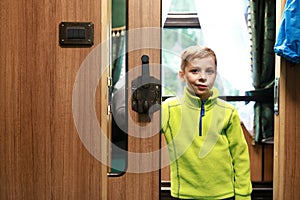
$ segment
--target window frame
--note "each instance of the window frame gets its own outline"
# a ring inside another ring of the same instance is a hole
[[[201,29],[201,24],[199,21],[198,14],[194,12],[168,12],[166,20],[163,26],[163,29],[182,28],[193,28],[197,29],[197,28]],[[250,96],[246,94],[245,95],[241,95],[235,96],[233,95],[219,96],[219,98],[225,100],[229,102],[238,102],[242,101],[246,102],[246,103],[251,101],[263,103],[267,103],[272,102],[274,97],[270,95],[268,95],[268,93],[261,92],[263,93],[258,94],[254,96]],[[162,96],[162,100],[164,100],[172,96]]]

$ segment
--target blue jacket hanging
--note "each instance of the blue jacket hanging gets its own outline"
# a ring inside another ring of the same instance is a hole
[[[274,50],[277,55],[281,56],[287,60],[294,63],[300,63],[300,9],[300,0],[287,0],[285,6],[284,10],[282,14],[281,24],[280,25],[277,39],[275,43]]]

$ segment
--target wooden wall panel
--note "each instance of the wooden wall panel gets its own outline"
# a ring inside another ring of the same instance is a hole
[[[299,134],[300,126],[298,122],[299,121],[300,103],[300,99],[298,87],[299,82],[300,68],[299,64],[297,65],[291,63],[277,56],[276,59],[276,76],[280,77],[279,94],[280,95],[279,102],[279,115],[275,117],[275,135],[274,158],[274,194],[273,192],[274,199],[300,199],[300,172],[299,174],[300,162],[299,157],[300,149],[298,144],[300,140]],[[286,1],[282,0],[282,1],[277,2],[277,30],[279,29],[281,20],[281,14],[283,11]]]
[[[263,149],[262,145],[258,144],[255,144],[255,146],[252,145],[253,139],[252,137],[243,123],[241,123],[245,138],[248,145],[249,154],[250,158],[250,162],[251,180],[254,181],[258,181],[258,182],[263,180],[262,175],[263,177],[263,161],[262,156],[263,158],[263,153],[262,149]]]
[[[275,148],[275,161],[274,180],[275,178],[274,187],[274,197],[277,199],[300,199],[300,161],[299,157],[300,151],[299,145],[300,138],[299,134],[300,128],[299,122],[300,118],[299,111],[300,113],[300,97],[298,87],[300,83],[299,79],[300,71],[300,64],[296,65],[283,60],[282,59],[281,65],[280,88],[280,106],[278,120],[276,125]]]
[[[262,181],[268,182],[272,182],[273,181],[274,165],[274,145],[272,144],[264,144],[263,149],[264,147],[263,152],[264,155],[263,160],[263,174]]]
[[[19,166],[17,166],[14,158],[17,153],[16,143],[15,138],[20,138],[20,97],[19,93],[20,89],[20,71],[19,69],[21,64],[20,60],[23,55],[20,49],[23,40],[19,37],[21,34],[13,29],[13,27],[18,25],[22,21],[19,19],[11,20],[9,16],[18,16],[18,9],[13,9],[10,1],[0,1],[0,19],[1,27],[7,27],[0,29],[0,46],[1,44],[0,53],[0,61],[1,59],[0,70],[1,75],[0,82],[0,92],[1,96],[0,101],[0,155],[0,164],[1,168],[0,173],[0,199],[8,199],[8,195],[11,199],[15,199],[15,188],[20,185],[14,181],[16,176],[15,169]],[[14,52],[11,48],[15,45],[16,50]]]
[[[291,63],[278,56],[276,58],[276,77],[280,77],[279,90],[279,115],[275,117],[274,154],[274,189],[273,195],[274,199],[300,199],[300,161],[299,157],[300,151],[299,143],[300,139],[300,126],[299,122],[300,118],[299,111],[300,113],[300,97],[298,85],[300,84],[299,75],[300,77],[300,65]],[[277,2],[277,30],[279,29],[281,20],[281,12],[282,14],[286,1],[282,0]]]
[[[0,6],[1,25],[0,50],[1,59],[0,64],[1,77],[0,82],[0,104],[1,108],[0,117],[0,199],[81,199],[100,199],[106,195],[106,176],[101,177],[106,170],[85,148],[79,139],[72,114],[72,92],[76,75],[81,63],[94,47],[101,42],[101,26],[105,32],[105,23],[101,23],[101,1],[87,0],[66,0],[56,1],[46,0],[42,1],[36,0],[27,1],[7,0],[2,0]],[[58,26],[61,21],[92,21],[95,25],[95,45],[91,48],[61,48],[58,44]]]
[[[273,152],[274,152],[273,148],[274,148],[273,144],[261,144],[255,143],[257,144],[253,145],[253,139],[251,135],[246,128],[242,122],[242,127],[248,146],[250,160],[251,180],[254,182],[272,182],[273,180]]]

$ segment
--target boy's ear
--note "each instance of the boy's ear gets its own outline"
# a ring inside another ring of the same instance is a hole
[[[186,81],[184,75],[184,71],[182,70],[181,69],[178,73],[180,80],[184,82]]]

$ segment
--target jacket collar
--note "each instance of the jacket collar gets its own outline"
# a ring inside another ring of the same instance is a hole
[[[184,98],[183,96],[184,103],[188,104],[188,106],[198,109],[202,108],[201,107],[201,105],[203,102],[206,109],[210,109],[214,104],[216,101],[218,97],[219,93],[217,89],[218,88],[213,87],[210,91],[211,91],[211,95],[205,102],[201,100],[202,99],[192,94],[188,91],[186,87],[184,89]]]

